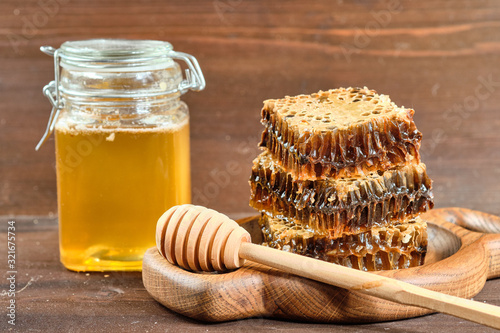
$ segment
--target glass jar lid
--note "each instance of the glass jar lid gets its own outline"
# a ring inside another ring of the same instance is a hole
[[[171,44],[163,41],[146,40],[104,39],[91,39],[93,40],[73,41],[69,41],[62,44],[59,50],[61,58],[61,66],[70,70],[85,70],[96,71],[100,70],[120,72],[129,71],[161,69],[170,66],[173,61],[171,55],[173,48]]]
[[[181,67],[172,59],[173,49],[172,45],[167,42],[150,40],[96,39],[92,40],[63,42],[59,50],[61,72],[59,76],[60,80],[58,87],[61,93],[62,100],[64,104],[70,100],[79,99],[84,103],[91,98],[154,98],[164,96],[178,96],[186,90],[187,81],[183,83]]]

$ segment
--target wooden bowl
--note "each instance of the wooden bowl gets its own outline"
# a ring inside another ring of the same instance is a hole
[[[430,313],[430,310],[402,305],[370,296],[351,290],[343,289],[279,271],[256,263],[248,262],[240,269],[227,273],[193,273],[171,264],[160,255],[155,247],[146,252],[143,262],[143,284],[153,298],[171,310],[198,320],[216,322],[260,316],[298,321],[337,323],[361,323],[394,320],[414,317]],[[409,269],[375,272],[374,273],[397,279],[429,289],[464,298],[471,298],[481,291],[486,280],[500,276],[500,217],[461,208],[435,209],[421,216],[429,223],[429,247],[425,265]],[[256,216],[238,221],[251,234],[253,243],[261,243],[262,237]]]

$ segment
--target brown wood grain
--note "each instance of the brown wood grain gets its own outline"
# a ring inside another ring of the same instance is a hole
[[[247,262],[243,267],[224,274],[202,274],[189,271],[188,267],[182,264],[182,252],[176,250],[179,239],[167,241],[169,234],[165,235],[165,254],[161,255],[156,248],[149,249],[145,255],[143,267],[143,282],[149,293],[158,301],[170,309],[195,319],[218,322],[257,316],[314,322],[343,323],[360,323],[393,320],[415,317],[431,311],[425,309],[440,309],[445,312],[457,307],[455,312],[446,312],[483,323],[491,327],[499,328],[500,309],[473,309],[481,303],[474,303],[458,305],[459,300],[446,299],[444,295],[424,297],[426,289],[468,299],[479,293],[488,278],[500,277],[500,232],[500,217],[460,208],[434,209],[422,215],[422,219],[429,222],[429,254],[424,265],[407,269],[376,272],[380,279],[371,274],[354,274],[358,271],[312,260],[288,254],[278,258],[283,252],[252,244],[233,249],[242,257],[256,260]],[[382,281],[384,277],[411,283],[411,285],[399,287],[396,280]],[[170,228],[170,224],[177,225],[173,216],[167,230],[177,229],[178,238],[184,227]],[[176,265],[171,264],[172,247],[175,242]],[[449,302],[433,308],[431,300]],[[181,227],[192,223],[189,219],[178,222]],[[258,216],[246,224],[257,224]],[[282,269],[271,269],[266,264]],[[256,232],[252,237],[262,232],[251,228]],[[196,255],[204,256],[202,249]],[[425,288],[412,290],[412,286]],[[224,234],[217,233],[216,239]]]
[[[57,214],[53,138],[37,153],[34,148],[45,128],[49,112],[49,103],[41,93],[41,88],[53,78],[52,60],[38,50],[41,45],[59,46],[64,41],[99,37],[160,39],[173,42],[174,48],[197,56],[207,80],[206,91],[186,94],[184,98],[191,110],[193,201],[239,218],[254,213],[248,206],[250,163],[258,152],[257,145],[262,127],[258,121],[262,100],[342,86],[366,86],[391,96],[395,103],[416,109],[415,122],[424,135],[421,153],[433,180],[437,207],[460,206],[500,215],[500,139],[498,109],[500,102],[500,6],[498,2],[485,0],[393,1],[265,1],[233,0],[195,1],[1,0],[0,5],[0,215],[53,215]],[[19,282],[23,286],[32,278],[36,280],[20,294],[20,314],[26,328],[48,330],[56,324],[63,330],[86,328],[154,330],[173,326],[196,330],[291,329],[332,329],[328,326],[253,319],[232,323],[206,326],[170,313],[147,297],[137,274],[92,274],[88,276],[65,271],[57,262],[57,241],[55,220],[40,219],[39,225],[30,225],[29,219],[20,218],[25,230],[20,247],[24,276]],[[482,328],[441,315],[434,315],[408,321],[364,326],[340,326],[345,331],[409,331],[452,331],[459,327],[483,333]],[[500,299],[498,280],[488,282],[479,297],[490,302]],[[108,288],[119,288],[125,293],[113,292]]]
[[[55,6],[45,17],[42,6],[35,0],[23,1],[5,0],[0,5],[0,214],[56,214],[56,196],[53,140],[36,153],[33,148],[43,132],[49,114],[49,104],[40,90],[53,76],[52,60],[37,49],[42,45],[59,46],[63,41],[97,37],[147,38],[169,40],[175,48],[193,54],[198,58],[207,80],[206,91],[186,94],[184,98],[191,108],[192,124],[192,155],[193,201],[231,214],[249,214],[247,181],[251,159],[259,153],[256,147],[262,127],[259,122],[259,112],[264,99],[315,91],[342,86],[366,86],[391,96],[396,103],[415,108],[417,125],[424,135],[422,153],[430,174],[435,181],[436,206],[462,206],[500,215],[500,187],[494,179],[500,174],[500,119],[496,116],[500,102],[500,8],[495,1],[396,1],[337,2],[327,1],[304,2],[226,1],[111,1],[45,0]],[[232,162],[237,166],[233,173],[227,171]]]
[[[58,261],[57,219],[44,217],[15,217],[16,225],[18,266],[16,303],[17,307],[17,326],[12,331],[72,332],[91,331],[164,332],[168,330],[196,332],[287,330],[299,332],[307,331],[373,332],[454,332],[458,330],[465,332],[480,333],[495,331],[482,326],[441,314],[435,314],[417,318],[390,322],[359,325],[330,325],[267,319],[262,317],[216,324],[209,324],[193,320],[168,310],[150,296],[143,285],[140,273],[122,272],[96,273],[77,273],[66,270]],[[488,281],[474,300],[500,306],[500,278]],[[6,222],[10,219],[0,216],[0,254],[5,258],[7,233]],[[5,272],[5,263],[1,263],[0,291],[8,289]],[[0,321],[0,331],[6,331],[9,327],[3,317]],[[0,299],[0,305],[3,309],[7,299],[4,294]]]

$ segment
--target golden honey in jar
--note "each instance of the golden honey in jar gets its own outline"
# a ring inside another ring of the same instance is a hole
[[[204,87],[204,80],[195,59],[186,54],[174,52],[169,43],[154,41],[104,40],[65,42],[54,56],[60,59],[60,68],[58,88],[60,113],[55,124],[57,187],[61,262],[70,270],[89,271],[140,270],[144,253],[149,248],[155,246],[155,229],[157,219],[171,206],[190,202],[189,114],[187,105],[180,100],[180,95],[188,89],[199,90]],[[172,58],[184,59],[193,72],[183,80],[179,64]]]

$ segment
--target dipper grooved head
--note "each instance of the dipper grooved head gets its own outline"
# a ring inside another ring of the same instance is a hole
[[[216,211],[204,207],[187,204],[172,207],[159,218],[156,229],[156,243],[160,254],[173,264],[192,271],[224,271],[238,268],[243,265],[244,259],[239,258],[238,252],[241,242],[250,242],[250,234],[227,216]]]

